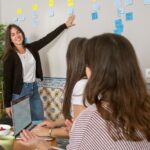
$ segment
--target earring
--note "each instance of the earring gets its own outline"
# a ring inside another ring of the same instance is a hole
[[[98,101],[100,101],[102,97],[102,95],[100,93],[98,96]]]

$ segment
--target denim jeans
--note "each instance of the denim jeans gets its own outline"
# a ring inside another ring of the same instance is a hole
[[[36,82],[32,82],[34,83],[25,83],[24,82],[23,87],[20,94],[13,94],[12,96],[12,100],[15,100],[21,97],[28,95],[30,96],[30,100],[31,114],[32,121],[43,120],[44,118],[44,114],[42,100],[41,102],[40,96],[38,91],[38,87]]]

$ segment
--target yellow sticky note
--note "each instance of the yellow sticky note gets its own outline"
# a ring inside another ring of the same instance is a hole
[[[67,0],[68,4],[68,6],[73,6],[74,5],[73,0]]]
[[[49,0],[49,6],[52,7],[54,6],[54,0]]]
[[[70,3],[73,3],[73,0],[67,0],[69,4]]]
[[[96,0],[92,0],[92,2],[96,2]]]
[[[36,5],[35,3],[33,6],[32,4],[32,9],[35,11],[37,11],[38,7],[37,3]]]
[[[22,9],[20,8],[17,9],[17,14],[20,15],[22,14]]]

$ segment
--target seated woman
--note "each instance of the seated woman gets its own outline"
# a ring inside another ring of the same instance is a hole
[[[69,119],[66,122],[67,125],[70,126],[73,124],[69,120],[75,119],[81,111],[85,109],[84,105],[83,104],[83,95],[84,89],[86,85],[87,81],[87,79],[85,71],[85,64],[84,59],[85,53],[84,44],[86,41],[86,39],[84,38],[75,38],[69,44],[66,56],[67,66],[66,80],[65,89],[64,99],[63,106],[63,110],[64,118],[66,118],[62,120],[50,121],[52,120],[47,120],[43,121],[40,125],[33,130],[34,133],[40,136],[46,136],[50,135],[52,137],[69,137],[68,131],[65,126],[65,119]]]
[[[92,38],[87,42],[86,47],[86,54],[85,58],[86,66],[86,72],[89,79],[85,91],[85,97],[91,105],[83,111],[75,121],[72,127],[70,135],[69,144],[67,147],[67,150],[104,150],[116,149],[137,150],[141,149],[145,150],[149,150],[150,146],[150,97],[147,91],[145,83],[140,70],[135,52],[133,47],[129,41],[125,37],[118,35],[107,33]],[[24,141],[29,142],[29,139],[33,142],[37,142],[37,138],[30,139],[32,138],[27,138],[30,133],[26,134],[26,130],[22,135]],[[42,141],[41,144],[46,145]]]

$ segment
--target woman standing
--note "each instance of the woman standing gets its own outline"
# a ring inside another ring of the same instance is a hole
[[[73,26],[74,16],[70,16],[66,22],[67,23],[63,24],[47,35],[41,39],[37,41],[27,44],[25,42],[25,35],[21,28],[17,25],[11,24],[7,27],[6,34],[5,47],[5,51],[3,59],[4,65],[4,100],[6,111],[6,112],[10,118],[11,116],[11,110],[10,103],[11,101],[19,98],[26,95],[30,95],[30,99],[31,111],[32,120],[42,120],[44,119],[42,102],[41,101],[38,91],[38,87],[36,82],[36,78],[41,78],[39,79],[43,80],[43,75],[41,65],[41,63],[38,51],[48,44],[49,43],[59,35],[63,30],[72,26]]]

